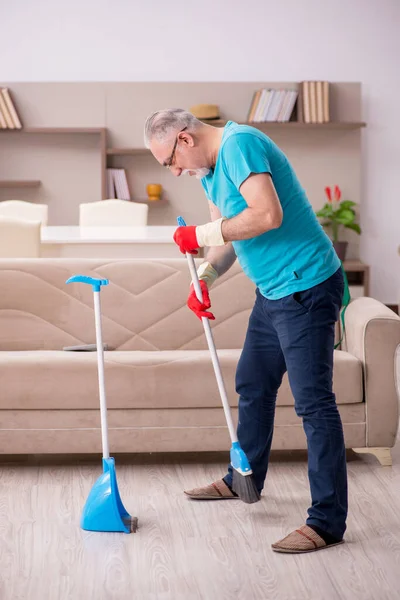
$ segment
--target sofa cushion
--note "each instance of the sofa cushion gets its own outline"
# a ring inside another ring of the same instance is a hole
[[[144,259],[17,259],[0,261],[0,351],[17,350],[62,350],[65,346],[95,343],[95,325],[92,287],[78,283],[66,284],[66,279],[79,272],[92,277],[109,278],[110,284],[101,291],[103,340],[113,349],[128,351],[207,350],[202,324],[186,306],[190,277],[186,259],[182,258],[158,260]],[[218,348],[242,348],[249,316],[255,300],[255,288],[236,262],[229,271],[215,282],[212,291],[212,302],[216,320],[211,323]]]
[[[105,352],[105,372],[108,407],[115,409],[138,408],[193,408],[220,407],[220,399],[208,350],[174,351],[119,351]],[[96,354],[91,352],[39,351],[2,351],[0,355],[0,409],[82,409],[99,408]],[[360,361],[347,352],[335,351],[334,387],[338,403],[348,404],[362,402],[362,369]],[[235,389],[235,371],[241,350],[218,350],[229,400],[234,407],[238,403]],[[278,405],[293,406],[293,399],[286,374],[278,394]]]

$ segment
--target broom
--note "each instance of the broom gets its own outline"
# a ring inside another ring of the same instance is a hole
[[[207,317],[202,317],[202,321],[212,361],[220,395],[232,444],[230,451],[230,458],[233,471],[232,489],[239,497],[243,502],[251,504],[260,500],[260,496],[255,483],[252,470],[246,455],[240,445],[234,427],[231,412],[223,379],[220,365],[209,321]],[[195,292],[198,300],[202,302],[203,298],[193,256],[189,253],[186,253],[190,272]],[[179,226],[187,226],[182,217],[178,217],[177,221]]]

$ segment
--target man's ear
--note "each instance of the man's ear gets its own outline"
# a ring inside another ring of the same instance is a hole
[[[193,147],[195,145],[194,142],[193,136],[185,131],[184,131],[179,134],[179,140],[183,143],[189,147]]]

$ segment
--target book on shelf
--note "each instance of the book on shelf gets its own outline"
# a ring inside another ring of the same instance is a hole
[[[315,82],[311,81],[309,84],[310,104],[310,113],[311,123],[316,123],[317,121],[317,112],[316,107],[317,109],[316,100],[316,87]]]
[[[114,199],[131,200],[131,197],[127,180],[126,173],[125,169],[108,168],[107,171],[107,199]]]
[[[10,90],[7,88],[0,88],[0,129],[20,129],[23,127],[13,101]]]
[[[114,199],[116,198],[116,194],[112,169],[107,169],[107,199]]]
[[[291,119],[298,95],[298,91],[294,89],[267,89],[265,88],[254,92],[252,101],[249,110],[247,119],[249,123],[272,122],[287,122]]]
[[[306,123],[317,123],[321,124],[330,122],[329,86],[329,81],[303,81],[301,84],[301,95],[302,105],[303,121]]]

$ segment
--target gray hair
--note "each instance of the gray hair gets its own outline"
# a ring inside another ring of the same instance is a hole
[[[189,130],[196,130],[203,124],[193,114],[183,109],[167,109],[156,111],[147,118],[144,129],[144,141],[146,148],[149,148],[150,143],[153,138],[160,142],[167,141],[175,134],[185,128]]]

